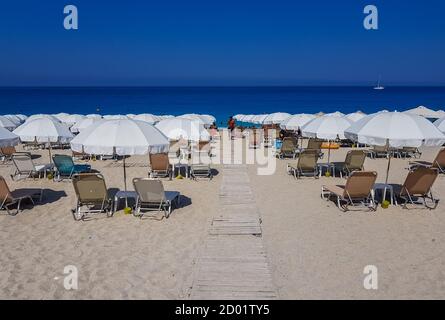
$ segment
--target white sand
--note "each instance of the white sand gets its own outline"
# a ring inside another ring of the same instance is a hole
[[[9,176],[13,167],[0,165],[0,174],[6,176],[11,189],[41,185],[53,191],[48,192],[43,204],[27,209],[15,216],[0,215],[0,239],[2,246],[0,253],[0,298],[5,299],[175,299],[186,298],[193,279],[194,262],[202,246],[211,218],[217,208],[221,175],[215,177],[213,181],[163,180],[167,190],[178,190],[192,202],[172,212],[171,218],[160,220],[141,220],[120,211],[111,218],[102,217],[91,221],[75,222],[70,211],[75,205],[75,195],[71,182],[54,182],[49,180],[12,182]],[[277,171],[273,176],[257,176],[255,166],[249,166],[250,179],[262,217],[263,235],[279,296],[285,299],[324,298],[445,298],[445,204],[441,202],[435,211],[423,210],[404,210],[396,206],[386,210],[379,207],[377,213],[361,212],[341,213],[332,202],[325,202],[320,197],[320,185],[341,183],[345,181],[338,178],[305,179],[297,180],[285,173],[285,164],[290,160],[279,160]],[[104,174],[108,187],[123,188],[122,169],[105,167],[112,161],[90,161],[93,167]],[[366,265],[377,265],[379,273],[379,290],[369,292],[363,288],[363,269]],[[63,286],[63,268],[71,264],[77,266],[79,273],[79,291],[66,291]],[[394,160],[391,172],[390,183],[402,183],[406,175],[407,160]],[[383,159],[374,160],[366,159],[365,169],[378,170],[379,180],[383,180],[387,162]],[[433,189],[440,198],[445,199],[445,177],[441,176]],[[128,168],[128,178],[147,176],[147,167]],[[343,160],[347,150],[333,151],[332,160]],[[439,149],[427,150],[422,158],[432,160]],[[43,163],[48,160],[47,151],[32,151],[43,156],[35,161]],[[131,157],[126,163],[147,162],[145,157]]]

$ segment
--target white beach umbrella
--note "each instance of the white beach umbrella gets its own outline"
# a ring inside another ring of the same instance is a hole
[[[178,140],[182,139],[194,142],[205,141],[210,141],[210,134],[199,121],[192,120],[180,118],[172,118],[168,119],[162,120],[155,125],[161,132],[171,140]]]
[[[242,121],[240,120],[246,115],[242,114],[237,114],[233,116],[234,119],[238,121]]]
[[[28,122],[33,120],[45,118],[43,119],[49,119],[55,122],[60,122],[60,120],[54,116],[53,115],[45,114],[35,114],[28,117],[25,122]]]
[[[18,126],[14,123],[9,119],[5,116],[0,116],[0,127],[2,127],[10,131],[14,130],[14,129]]]
[[[57,118],[63,123],[68,124],[66,125],[71,126],[85,119],[85,116],[77,114],[69,114],[65,115],[59,116]]]
[[[445,133],[445,116],[435,121],[434,124],[442,133]]]
[[[89,114],[85,116],[86,118],[101,119],[102,119],[102,116],[98,114]]]
[[[76,133],[82,132],[84,130],[95,123],[96,123],[102,119],[92,118],[86,118],[82,120],[73,125],[70,129],[71,132]]]
[[[201,124],[205,126],[209,126],[213,123],[212,119],[210,119],[207,117],[197,114],[186,114],[176,117],[178,118],[187,119],[201,122]]]
[[[259,114],[261,115],[256,115],[251,119],[252,123],[259,124],[263,124],[264,120],[268,117],[268,114]]]
[[[216,122],[216,118],[214,116],[206,114],[203,114],[199,116],[205,120],[205,122],[206,122],[211,125],[212,124],[215,122]]]
[[[141,114],[137,115],[132,119],[137,120],[138,120],[146,122],[152,124],[154,124],[159,121],[159,117],[156,116],[152,114],[144,113],[146,114]]]
[[[331,116],[325,115],[314,119],[305,124],[301,129],[303,137],[319,138],[317,139],[330,140],[345,139],[344,131],[350,127],[353,122],[343,117],[335,116]]]
[[[49,154],[50,162],[52,162],[51,151],[51,143],[69,143],[74,136],[70,131],[68,127],[60,122],[51,120],[51,118],[44,117],[42,118],[37,118],[33,120],[28,120],[23,124],[14,130],[13,132],[20,137],[21,142],[26,142],[49,143]]]
[[[422,117],[436,119],[441,117],[440,114],[437,113],[437,111],[431,109],[424,106],[420,106],[418,107],[404,111],[406,113],[422,116]]]
[[[279,124],[291,116],[289,113],[276,112],[278,113],[273,113],[268,115],[263,121],[263,124]]]
[[[7,147],[14,146],[18,145],[20,141],[19,136],[2,127],[0,127],[0,147]]]
[[[244,122],[251,123],[253,119],[254,119],[256,115],[243,115],[245,116],[241,117],[239,121]]]
[[[20,119],[21,123],[22,123],[27,120],[28,117],[26,115],[20,114],[15,114],[17,115],[12,115]]]
[[[88,154],[113,155],[116,154],[124,157],[123,162],[124,178],[125,190],[127,190],[125,156],[136,155],[144,155],[156,153],[164,153],[168,152],[169,146],[169,142],[167,138],[163,133],[153,126],[145,122],[136,120],[126,119],[119,119],[115,120],[101,120],[89,127],[83,131],[71,141],[71,149],[78,152],[84,152]]]
[[[24,120],[23,120],[16,115],[15,115],[7,114],[9,115],[4,115],[4,117],[5,117],[13,123],[14,123],[16,127],[20,125],[20,124],[24,122]]]
[[[287,130],[297,130],[305,125],[312,120],[316,118],[316,116],[315,115],[307,114],[298,114],[290,117],[285,120],[280,124],[280,128]]]
[[[51,118],[44,117],[42,118],[37,118],[33,120],[29,120],[14,130],[14,133],[17,134],[22,142],[54,143],[66,143],[70,142],[74,135],[71,133],[66,125],[59,122],[51,120]]]
[[[344,116],[346,118],[353,122],[355,122],[365,117],[366,115],[366,114],[360,111],[356,111],[358,112],[351,113]]]
[[[121,120],[130,119],[125,115],[105,115],[104,114],[103,119],[110,120]]]
[[[345,130],[349,128],[353,122],[343,117],[330,115],[326,115],[314,119],[309,122],[301,128],[303,137],[316,138],[326,140],[330,142],[339,139],[345,139]],[[330,147],[328,150],[328,163],[330,163]]]
[[[382,112],[370,115],[356,122],[350,127],[345,132],[346,137],[359,143],[378,146],[385,146],[397,148],[408,147],[435,146],[442,146],[445,142],[445,137],[433,123],[421,116],[408,113],[392,112]],[[391,157],[389,157],[386,180],[387,184]]]
[[[325,115],[325,113],[323,112],[319,112],[313,115],[317,116],[315,117],[320,117]]]
[[[340,117],[344,117],[345,115],[344,113],[337,111],[336,112],[324,114],[324,116],[329,116]]]
[[[126,114],[127,117],[131,119],[134,119],[136,115],[137,114]]]
[[[440,118],[445,117],[445,111],[443,110],[439,110],[435,112],[437,113],[437,114]]]

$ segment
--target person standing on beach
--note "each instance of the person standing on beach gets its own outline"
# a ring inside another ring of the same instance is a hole
[[[231,139],[235,138],[234,137],[233,132],[235,128],[235,118],[234,120],[233,116],[230,116],[229,120],[228,121],[228,128],[230,135]]]

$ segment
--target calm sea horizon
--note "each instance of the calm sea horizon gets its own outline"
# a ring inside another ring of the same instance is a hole
[[[433,109],[445,109],[445,87],[406,87],[400,86],[388,87],[384,90],[375,90],[371,87],[356,86],[311,86],[263,87],[0,87],[0,114],[29,114],[44,113],[51,114],[63,112],[81,114],[136,114],[145,113],[178,115],[186,113],[210,114],[216,117],[218,125],[224,125],[228,117],[237,113],[248,114],[259,114],[276,112],[301,113],[333,112],[338,111],[348,113],[360,110],[366,113],[372,113],[383,109],[403,111],[420,105],[424,105]]]

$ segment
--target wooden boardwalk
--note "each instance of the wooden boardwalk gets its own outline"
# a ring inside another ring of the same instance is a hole
[[[220,208],[212,222],[201,254],[196,264],[193,284],[190,295],[191,299],[243,299],[247,300],[266,299],[277,299],[277,294],[272,279],[262,238],[261,223],[259,214],[250,185],[246,165],[228,165],[223,168],[222,174],[223,176],[220,191]]]

